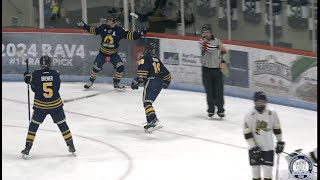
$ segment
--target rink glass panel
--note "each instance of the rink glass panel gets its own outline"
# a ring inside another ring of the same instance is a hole
[[[38,28],[39,26],[39,6],[38,1],[33,0],[35,1],[28,0],[30,1],[12,0],[3,0],[2,3],[2,28],[7,27],[14,27],[12,28],[21,27],[33,27]]]
[[[103,23],[106,23],[106,19],[107,15],[110,15],[109,11],[112,11],[112,7],[115,11],[113,11],[114,13],[118,15],[119,19],[118,24],[122,26],[123,24],[123,0],[119,1],[120,0],[107,0],[109,1],[103,0],[87,0],[87,13],[88,23],[91,25],[95,25],[97,26]]]
[[[82,10],[81,1],[77,0],[52,0],[50,1],[44,1],[44,14],[45,28],[76,28],[75,24],[80,20],[82,19]]]

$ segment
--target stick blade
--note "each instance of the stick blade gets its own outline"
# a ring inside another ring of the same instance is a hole
[[[136,13],[131,12],[130,15],[131,16],[135,18],[136,19],[140,18],[139,17]]]

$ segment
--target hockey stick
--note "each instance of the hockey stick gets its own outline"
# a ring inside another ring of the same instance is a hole
[[[28,98],[28,115],[29,123],[31,121],[30,112],[30,86],[31,85],[27,84],[27,88]],[[26,62],[27,72],[29,72],[29,62],[27,57]]]
[[[29,88],[30,90],[29,84],[27,84],[27,94],[28,98],[27,96],[28,100],[28,117],[29,123],[31,119],[30,116],[30,92]],[[29,63],[28,58],[25,57],[27,56],[24,56],[21,52],[17,52],[17,56],[23,58],[21,59],[27,59],[25,60],[26,64],[26,69],[28,73],[29,71]]]
[[[142,23],[142,22],[139,18],[139,16],[135,13],[131,12],[130,15],[131,16],[136,19],[136,20],[140,22],[140,29],[142,29],[143,28]],[[144,38],[144,39],[147,44],[147,39],[145,35]]]
[[[275,180],[278,180],[279,169],[280,155],[281,154],[277,154],[277,158],[276,171],[276,175]]]

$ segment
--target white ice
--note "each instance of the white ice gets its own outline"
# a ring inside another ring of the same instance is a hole
[[[142,103],[142,88],[136,91],[129,89],[124,92],[115,91],[110,84],[95,84],[90,91],[82,91],[83,83],[61,83],[61,96],[65,100],[101,92],[102,94],[89,98],[65,103],[64,108],[66,113],[67,121],[72,133],[77,151],[77,157],[70,156],[58,127],[52,121],[51,117],[47,117],[37,133],[34,145],[27,160],[22,159],[20,152],[24,147],[28,124],[27,97],[27,86],[21,82],[2,82],[2,174],[3,180],[118,180],[123,179],[132,180],[251,180],[251,169],[248,162],[248,153],[242,131],[242,124],[244,115],[253,105],[252,101],[233,97],[225,97],[226,120],[210,120],[206,115],[206,102],[204,93],[189,92],[174,90],[163,90],[154,104],[157,115],[164,126],[162,130],[149,134],[144,133],[142,125],[145,121],[144,109]],[[277,105],[269,104],[269,108],[276,109],[280,118],[283,132],[283,137],[286,143],[285,151],[290,152],[301,147],[306,153],[317,146],[317,112]],[[287,163],[282,155],[280,161],[280,171],[281,179],[287,179]],[[33,98],[33,93],[31,93],[31,103]]]

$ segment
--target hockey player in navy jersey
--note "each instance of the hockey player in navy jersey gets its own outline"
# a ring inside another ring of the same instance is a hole
[[[162,128],[158,119],[155,113],[155,110],[152,104],[156,99],[163,87],[165,89],[169,87],[171,80],[171,74],[164,65],[155,55],[155,50],[156,46],[154,43],[150,43],[145,49],[143,53],[143,57],[140,58],[137,72],[137,77],[133,79],[131,86],[132,89],[138,89],[140,83],[144,83],[143,100],[143,104],[145,109],[147,124],[144,126],[145,132],[150,133],[155,130]]]
[[[39,126],[44,120],[49,113],[52,118],[54,123],[56,123],[60,130],[68,147],[69,147],[69,152],[73,153],[76,151],[74,145],[72,135],[68,126],[66,120],[65,114],[63,108],[63,103],[59,93],[60,85],[60,76],[59,72],[50,68],[52,60],[49,56],[42,56],[40,59],[41,70],[37,70],[32,73],[28,72],[24,72],[24,79],[26,83],[31,85],[31,89],[35,94],[34,99],[34,103],[33,107],[34,111],[29,125],[25,149],[21,152],[23,156],[28,155],[30,151],[34,141]]]
[[[76,24],[77,26],[87,31],[91,34],[96,35],[101,35],[101,44],[100,48],[99,53],[96,58],[93,67],[93,69],[90,75],[90,81],[83,87],[86,89],[90,88],[95,80],[98,73],[102,68],[103,64],[107,62],[111,62],[116,70],[115,74],[113,79],[114,87],[120,89],[125,88],[125,86],[120,84],[120,81],[123,76],[124,66],[123,62],[117,52],[118,52],[119,43],[121,39],[135,40],[143,38],[146,34],[146,29],[142,29],[139,31],[126,31],[121,27],[116,25],[118,20],[117,15],[111,15],[107,17],[107,24],[103,24],[98,27],[89,26],[82,21]]]

